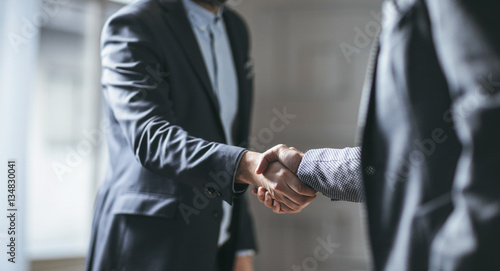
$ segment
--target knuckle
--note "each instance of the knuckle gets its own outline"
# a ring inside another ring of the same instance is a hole
[[[295,211],[297,208],[297,206],[288,206],[287,204],[287,208],[291,211]]]
[[[296,192],[300,194],[302,194],[306,192],[304,186],[301,182],[297,182],[297,183],[294,188],[295,188]]]
[[[284,144],[279,144],[275,146],[277,147],[275,148],[280,149],[286,148],[288,147]]]
[[[292,155],[292,159],[296,161],[300,161],[302,160],[302,156],[297,152],[296,152]]]
[[[300,197],[298,200],[299,205],[303,206],[304,205],[308,203],[308,199],[305,197]]]
[[[268,192],[272,193],[270,194],[274,196],[275,192],[274,194],[274,191],[278,191],[278,189],[280,186],[280,184],[276,182],[272,182],[274,183],[271,183],[270,187],[270,191]]]
[[[281,180],[286,179],[287,174],[286,173],[283,169],[280,169],[276,174],[277,177]]]

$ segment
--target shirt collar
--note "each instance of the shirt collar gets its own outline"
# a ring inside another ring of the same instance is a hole
[[[223,10],[225,6],[221,6],[216,14],[214,14],[197,4],[191,0],[183,0],[184,5],[188,15],[193,25],[199,28],[204,31],[212,24],[221,20]]]

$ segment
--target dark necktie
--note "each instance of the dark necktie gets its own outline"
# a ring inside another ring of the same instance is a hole
[[[216,53],[215,46],[215,38],[212,29],[209,29],[210,40],[212,57],[213,61],[214,81],[213,83],[214,87],[214,91],[217,96],[218,92],[218,70]],[[215,20],[215,23],[217,23],[218,19],[217,17]]]

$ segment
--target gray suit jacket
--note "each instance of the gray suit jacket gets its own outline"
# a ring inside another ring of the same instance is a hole
[[[238,113],[232,141],[239,143],[239,147],[227,145],[220,118],[218,101],[212,89],[200,50],[180,0],[140,0],[121,9],[108,20],[102,33],[102,79],[107,121],[107,140],[109,148],[110,162],[107,177],[97,196],[90,251],[87,261],[88,270],[231,270],[235,252],[241,249],[255,249],[251,220],[245,202],[233,189],[233,179],[240,158],[244,151],[249,129],[252,94],[252,71],[248,69],[249,40],[247,30],[241,18],[228,8],[223,14],[231,45],[238,79],[239,95]],[[234,205],[230,229],[232,238],[219,250],[217,243],[222,214],[222,200]],[[234,187],[241,194],[247,186]]]
[[[402,0],[385,2],[382,29],[367,86],[366,103],[361,109],[362,148],[350,148],[342,150],[323,149],[307,152],[299,170],[299,176],[304,182],[335,199],[366,202],[372,251],[376,270],[500,270],[500,30],[500,0]]]

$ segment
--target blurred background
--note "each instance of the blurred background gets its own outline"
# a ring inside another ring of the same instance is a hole
[[[105,139],[98,136],[103,118],[100,84],[99,42],[101,29],[107,17],[131,0],[1,0],[0,7],[0,79],[2,83],[0,101],[2,163],[13,158],[18,161],[19,185],[17,198],[19,206],[17,265],[6,264],[6,255],[0,252],[0,270],[46,270],[63,271],[82,270],[89,240],[95,193],[104,177],[107,156]],[[371,42],[380,27],[380,0],[229,0],[227,4],[240,12],[247,20],[252,36],[252,54],[255,64],[255,95],[252,128],[253,150],[262,151],[280,142],[304,151],[313,148],[329,147],[338,148],[353,146],[359,103]],[[260,250],[255,260],[256,270],[295,270],[292,266],[302,266],[303,270],[370,270],[370,261],[363,205],[331,201],[322,195],[300,214],[279,216],[264,207],[251,195],[247,195],[254,218]],[[321,240],[335,242],[336,248],[326,260],[315,265],[311,259]],[[295,115],[283,131],[270,133],[270,122],[277,110]],[[7,240],[6,221],[1,220],[0,246],[4,247]],[[0,196],[4,197],[7,189],[1,189]]]

